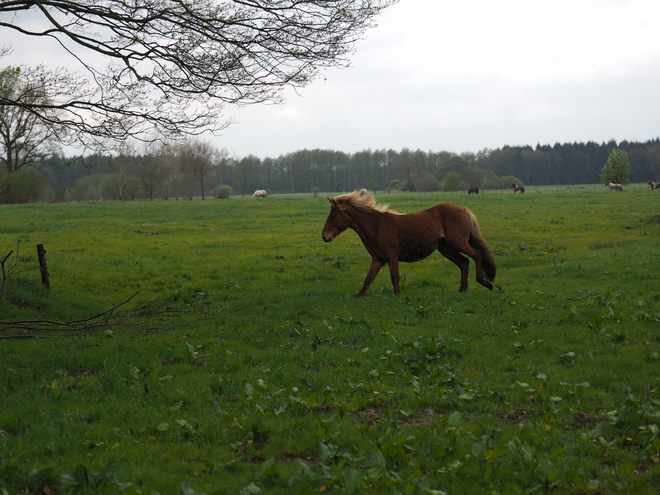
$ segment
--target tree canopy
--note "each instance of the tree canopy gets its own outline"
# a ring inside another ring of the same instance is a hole
[[[626,151],[618,149],[613,149],[610,153],[607,162],[601,170],[600,177],[603,182],[610,182],[622,184],[624,185],[629,183],[629,177],[631,173],[628,157]]]
[[[156,136],[173,137],[223,129],[231,122],[221,114],[225,104],[244,104],[280,101],[285,86],[302,87],[310,83],[323,67],[346,66],[355,42],[372,25],[377,13],[398,0],[316,0],[312,1],[292,0],[41,0],[37,2],[16,0],[0,3],[0,32],[5,32],[5,38],[36,37],[59,45],[81,68],[88,79],[79,80],[67,73],[66,86],[48,94],[50,102],[16,100],[0,94],[0,104],[18,106],[44,119],[54,119],[71,129],[80,142],[90,145],[104,139],[123,140],[130,138],[152,139]]]
[[[0,162],[7,173],[12,173],[40,159],[54,150],[52,145],[57,141],[63,142],[66,138],[66,129],[52,123],[57,113],[50,106],[50,101],[47,95],[42,68],[38,67],[25,70],[18,68],[6,68],[0,71]],[[30,111],[30,107],[35,105],[43,107],[43,118]],[[9,100],[19,104],[6,104]]]

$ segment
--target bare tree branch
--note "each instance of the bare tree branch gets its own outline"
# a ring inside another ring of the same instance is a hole
[[[231,123],[220,116],[225,104],[245,104],[281,101],[281,92],[285,86],[302,87],[311,82],[321,68],[347,66],[354,44],[373,23],[379,11],[398,0],[158,0],[14,0],[0,3],[0,29],[23,36],[51,39],[77,60],[92,79],[73,93],[60,92],[48,106],[0,99],[0,104],[19,105],[53,123],[46,110],[58,109],[59,122],[75,130],[79,140],[145,138],[159,134],[169,138],[189,134],[196,135],[205,130],[218,131]],[[26,22],[26,14],[40,18],[41,22]],[[109,63],[103,70],[98,68],[99,58]]]

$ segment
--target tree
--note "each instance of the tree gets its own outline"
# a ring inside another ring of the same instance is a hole
[[[451,192],[459,190],[461,184],[461,180],[460,176],[458,172],[452,171],[447,174],[444,179],[441,186],[441,190],[444,192]]]
[[[80,202],[84,200],[88,192],[92,188],[92,184],[89,176],[85,176],[76,180],[73,185],[68,188],[66,192],[66,195],[76,202]]]
[[[166,146],[162,145],[153,152],[138,158],[135,167],[135,174],[143,189],[150,200],[154,200],[158,192],[162,190],[169,180],[169,171],[168,162],[172,161],[171,155],[167,150]]]
[[[287,86],[304,87],[314,79],[321,68],[346,66],[355,42],[374,22],[375,16],[397,0],[182,0],[174,2],[158,0],[39,0],[18,0],[0,3],[0,28],[4,38],[37,37],[62,49],[91,76],[74,94],[63,92],[51,93],[57,98],[49,104],[0,96],[0,104],[19,107],[48,121],[50,107],[60,108],[58,123],[66,125],[86,145],[97,143],[96,139],[126,140],[132,137],[154,140],[156,135],[170,137],[220,130],[231,122],[219,117],[225,104],[243,104],[281,101],[282,90]]]
[[[111,166],[117,173],[108,177],[103,185],[104,195],[115,200],[131,200],[135,198],[138,184],[133,172],[135,167],[134,152],[130,147],[125,147],[118,157],[114,160]]]
[[[441,190],[441,183],[430,174],[426,172],[423,172],[415,177],[414,184],[415,190],[419,192],[433,192]]]
[[[622,184],[624,185],[629,183],[629,177],[632,173],[630,169],[627,153],[625,151],[618,149],[613,149],[610,153],[607,162],[601,170],[600,177],[603,182],[610,182]]]
[[[436,178],[444,184],[444,179],[453,172],[457,174],[460,180],[457,183],[453,178],[452,181],[456,182],[455,186],[457,191],[461,187],[459,182],[463,182],[475,187],[478,182],[478,177],[474,169],[472,169],[468,161],[464,158],[460,156],[453,156],[439,165],[435,173]]]
[[[12,173],[43,158],[47,154],[51,154],[56,151],[55,144],[58,137],[64,140],[64,135],[60,126],[48,124],[56,116],[58,112],[54,109],[43,110],[46,121],[28,108],[32,105],[49,106],[50,102],[47,92],[47,73],[41,66],[33,69],[7,67],[0,72],[0,161],[4,166],[7,173]],[[8,101],[18,102],[18,105],[9,104]]]
[[[205,189],[206,181],[212,170],[215,165],[214,156],[216,152],[213,146],[207,142],[196,140],[189,140],[178,147],[177,160],[182,173],[188,175],[199,184],[202,198],[205,199]],[[188,194],[189,198],[192,199],[192,194]]]

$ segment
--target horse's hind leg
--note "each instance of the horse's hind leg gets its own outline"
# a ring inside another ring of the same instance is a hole
[[[456,248],[444,241],[443,241],[438,248],[439,252],[448,259],[456,264],[459,268],[461,272],[461,280],[459,292],[466,292],[468,285],[468,274],[469,260],[462,255]]]
[[[460,251],[466,254],[471,257],[474,261],[476,265],[476,279],[478,283],[491,290],[493,289],[493,285],[491,281],[486,278],[484,274],[482,256],[479,250],[474,248],[470,245],[466,243]]]

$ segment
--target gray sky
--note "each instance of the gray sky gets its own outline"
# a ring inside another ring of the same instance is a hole
[[[367,32],[352,59],[352,69],[325,71],[320,79],[298,93],[286,92],[286,105],[227,109],[227,113],[235,116],[237,122],[214,141],[237,155],[276,156],[301,149],[319,148],[350,152],[368,149],[414,149],[460,152],[514,145],[554,144],[558,142],[645,140],[660,136],[660,1],[633,0],[558,0],[551,2],[504,0],[402,0],[379,18],[379,26]]]
[[[302,149],[320,148],[348,152],[378,149],[471,152],[510,145],[554,144],[560,142],[646,140],[660,137],[660,0],[556,0],[552,2],[521,0],[402,0],[378,18],[378,27],[369,31],[357,45],[351,68],[326,70],[306,89],[285,92],[286,104],[225,108],[225,116],[237,120],[219,136],[206,138],[238,157],[249,155],[274,157]],[[2,64],[50,62],[58,59],[57,47],[0,39],[0,45],[14,43],[15,53]]]

